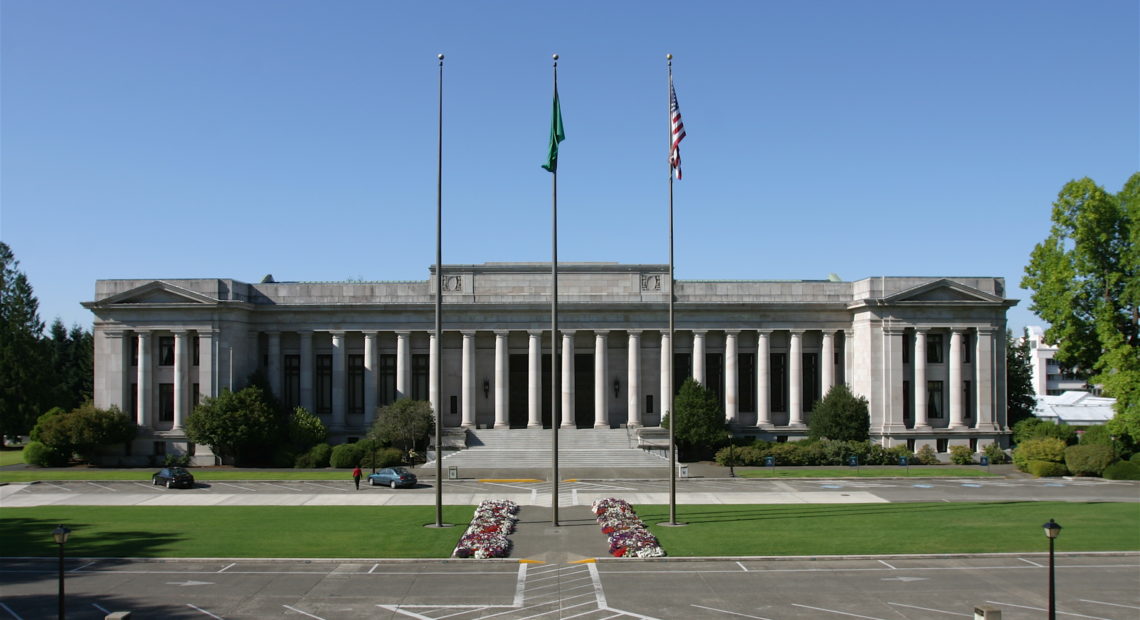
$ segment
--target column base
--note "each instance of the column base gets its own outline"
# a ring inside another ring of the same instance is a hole
[[[957,431],[966,430],[970,430],[970,428],[963,423],[959,423],[957,424],[951,424],[947,429]]]
[[[527,428],[530,429],[542,429],[543,425],[540,423],[528,423]]]
[[[592,427],[595,429],[609,429],[610,425],[608,423],[604,424],[596,424]]]
[[[509,429],[510,427],[509,423],[496,423],[492,428],[496,430]]]
[[[928,424],[917,424],[913,426],[912,430],[919,431],[929,431],[933,428]]]
[[[983,422],[985,423],[980,423],[973,429],[976,430],[986,432],[997,432],[998,430],[995,424],[991,422]]]

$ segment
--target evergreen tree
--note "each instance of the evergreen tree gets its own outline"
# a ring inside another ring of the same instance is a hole
[[[680,388],[674,401],[674,409],[676,420],[674,435],[679,449],[686,458],[702,458],[712,453],[726,442],[727,438],[724,414],[716,394],[689,376]],[[662,422],[662,427],[669,428],[674,421],[667,415]]]
[[[91,334],[77,325],[68,330],[57,317],[49,329],[48,347],[50,352],[51,388],[49,405],[67,410],[74,410],[93,396],[93,339]]]
[[[1036,403],[1035,390],[1032,381],[1032,368],[1028,332],[1019,339],[1014,338],[1011,331],[1007,330],[1007,345],[1006,349],[1007,365],[1007,425],[1012,428],[1019,421],[1033,417]]]
[[[865,398],[853,394],[846,385],[840,384],[832,387],[824,398],[816,404],[810,415],[809,424],[809,438],[814,439],[828,439],[836,441],[853,441],[860,442],[868,440],[870,422],[868,402]]]
[[[45,326],[38,316],[38,302],[26,277],[19,269],[13,253],[6,243],[0,241],[0,434],[7,436],[23,435],[29,433],[40,414],[47,409],[45,405],[49,391],[48,356],[42,333]]]

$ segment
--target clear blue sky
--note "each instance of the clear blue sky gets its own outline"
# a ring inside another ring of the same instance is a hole
[[[681,279],[821,279],[834,272],[848,281],[878,275],[1001,276],[1021,304],[1009,314],[1012,329],[1036,322],[1018,285],[1031,248],[1048,234],[1050,206],[1064,182],[1087,175],[1114,193],[1140,165],[1140,9],[1134,0],[1063,1],[548,2],[426,2],[243,0],[208,2],[0,0],[2,104],[0,111],[0,230],[36,289],[42,318],[90,326],[93,317],[78,304],[93,298],[96,279],[226,277],[255,282],[271,272],[278,280],[424,280],[435,255],[437,53],[445,53],[444,263],[550,260],[550,175],[541,169],[549,133],[552,52],[560,53],[559,84],[566,130],[559,168],[559,260],[667,263],[667,52],[674,54],[675,83],[688,135],[682,146],[685,179],[676,185],[676,276]]]

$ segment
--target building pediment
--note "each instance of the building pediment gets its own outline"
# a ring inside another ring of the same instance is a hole
[[[191,304],[216,305],[219,301],[206,295],[162,281],[157,280],[116,294],[90,304],[89,307],[95,307],[104,308],[113,306],[136,305],[156,305],[173,304],[184,305]]]
[[[922,285],[898,292],[882,299],[883,304],[921,304],[925,303],[940,304],[985,303],[989,304],[1006,302],[1003,298],[949,279],[940,279]]]

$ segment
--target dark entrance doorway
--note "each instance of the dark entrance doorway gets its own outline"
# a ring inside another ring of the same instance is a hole
[[[592,428],[594,423],[594,354],[576,354],[574,372],[574,417],[575,425],[579,428]]]
[[[528,354],[510,354],[509,359],[509,424],[511,428],[525,428],[529,420],[528,402],[529,390],[529,383]]]

